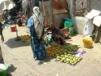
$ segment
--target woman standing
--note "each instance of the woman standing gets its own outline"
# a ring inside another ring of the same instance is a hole
[[[42,15],[39,9],[39,7],[34,7],[33,10],[33,15],[28,19],[28,23],[27,24],[30,30],[31,38],[31,45],[34,55],[35,58],[39,60],[42,60],[46,58],[46,55],[45,48],[41,41],[42,39],[43,32],[44,26],[43,22],[44,22]]]

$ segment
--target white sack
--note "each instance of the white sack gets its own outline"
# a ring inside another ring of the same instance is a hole
[[[91,20],[87,20],[89,21],[85,24],[83,32],[83,35],[87,36],[91,36],[94,29],[94,26]]]
[[[98,27],[100,27],[101,25],[101,16],[96,16],[93,21],[94,22],[92,23]]]
[[[93,19],[94,17],[100,15],[101,13],[101,11],[100,11],[93,9],[92,9],[85,17],[89,19]]]

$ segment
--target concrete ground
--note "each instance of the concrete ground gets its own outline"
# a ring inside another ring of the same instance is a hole
[[[55,61],[55,59],[48,60],[44,62],[39,61],[35,61],[33,57],[33,55],[30,45],[24,44],[23,42],[19,41],[15,41],[16,34],[10,31],[10,28],[6,28],[5,30],[4,28],[3,34],[4,32],[5,41],[4,43],[0,43],[1,45],[4,61],[6,64],[12,64],[12,70],[10,70],[12,75],[13,76],[101,76],[101,45],[100,43],[94,44],[94,48],[90,49],[87,49],[83,48],[82,40],[82,36],[77,35],[79,36],[74,37],[70,40],[66,41],[68,42],[72,42],[72,43],[80,45],[85,52],[86,50],[86,52],[83,56],[83,60],[81,61],[76,65],[75,66],[59,62]],[[19,35],[23,35],[28,33],[28,29],[25,29],[25,27],[20,27],[19,29],[18,27],[19,33]]]

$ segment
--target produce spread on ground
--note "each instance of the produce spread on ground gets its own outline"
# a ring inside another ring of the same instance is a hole
[[[82,59],[82,57],[78,57],[77,58],[76,53],[79,48],[78,45],[69,44],[61,45],[54,43],[55,44],[51,44],[51,46],[46,49],[46,50],[48,57],[53,58],[54,58],[58,61],[69,64],[74,65],[81,61]],[[28,35],[21,35],[20,37],[21,41],[26,42],[28,42],[30,40],[30,36]]]
[[[30,36],[28,35],[21,35],[20,37],[21,41],[26,42],[30,41]]]
[[[80,57],[78,57],[75,55],[76,53],[79,48],[77,45],[68,44],[62,45],[55,44],[51,45],[50,47],[48,47],[46,51],[47,51],[47,55],[52,58],[56,58],[56,60],[62,62],[67,63],[73,65],[77,64],[78,62],[82,60],[82,58]]]

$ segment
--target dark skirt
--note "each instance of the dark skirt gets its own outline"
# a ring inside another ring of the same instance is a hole
[[[46,53],[45,48],[41,41],[42,40],[39,40],[35,31],[34,26],[32,26],[30,27],[31,39],[31,45],[33,52],[35,58],[39,60],[42,60],[46,58]]]

